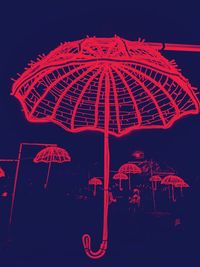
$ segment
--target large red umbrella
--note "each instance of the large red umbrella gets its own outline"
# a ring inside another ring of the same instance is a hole
[[[44,186],[45,190],[47,188],[49,179],[50,171],[52,162],[53,163],[60,163],[69,162],[71,161],[71,157],[70,157],[68,152],[64,149],[59,147],[51,146],[53,147],[47,147],[43,149],[39,152],[37,154],[33,160],[36,163],[41,163],[39,162],[48,163],[48,169],[46,179]]]
[[[191,50],[199,51],[198,47],[169,45],[164,46],[158,43],[150,44],[140,41],[131,42],[116,36],[112,38],[88,38],[77,41],[64,43],[47,55],[39,58],[37,62],[31,64],[13,84],[12,93],[20,101],[28,121],[33,122],[52,122],[71,132],[79,132],[87,130],[104,132],[104,209],[102,243],[97,251],[93,251],[91,247],[91,238],[87,233],[83,237],[83,244],[87,255],[92,258],[99,258],[103,256],[107,248],[108,238],[108,191],[110,166],[109,135],[120,137],[134,130],[149,129],[167,129],[178,119],[190,114],[198,114],[199,106],[194,90],[187,80],[181,74],[174,64],[162,56],[158,50],[162,49]]]

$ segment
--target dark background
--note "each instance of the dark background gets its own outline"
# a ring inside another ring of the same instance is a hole
[[[61,1],[2,1],[0,9],[1,49],[0,66],[0,117],[1,121],[0,152],[0,158],[16,158],[19,142],[31,142],[56,143],[68,150],[72,158],[72,164],[54,168],[56,176],[62,175],[64,179],[51,177],[56,188],[74,190],[88,183],[88,172],[92,175],[102,175],[103,165],[103,137],[101,133],[87,132],[74,134],[66,132],[54,124],[32,124],[26,121],[19,102],[10,95],[12,83],[11,78],[16,78],[17,72],[22,73],[28,62],[43,53],[47,54],[61,42],[77,40],[88,36],[105,37],[111,37],[115,34],[129,40],[137,40],[139,36],[147,41],[158,42],[200,44],[200,19],[198,2],[186,1],[101,1]],[[151,249],[148,253],[149,243],[145,249],[136,246],[134,251],[127,250],[122,244],[120,256],[110,249],[105,259],[95,262],[88,259],[83,255],[80,239],[82,232],[82,226],[83,209],[79,206],[68,205],[67,215],[63,216],[64,200],[55,192],[48,196],[48,202],[40,206],[41,197],[36,189],[37,200],[28,202],[29,195],[25,193],[27,177],[34,182],[36,188],[39,183],[33,171],[34,167],[30,162],[25,162],[24,173],[21,169],[21,180],[16,205],[16,216],[14,226],[15,245],[10,248],[6,248],[4,266],[46,266],[47,262],[49,266],[116,266],[142,266],[148,262],[152,266],[159,262],[163,264],[168,262],[184,265],[186,254],[188,262],[198,259],[197,254],[193,255],[198,246],[196,242],[198,233],[199,213],[199,149],[200,119],[198,115],[187,117],[176,122],[172,128],[167,130],[150,130],[134,132],[122,138],[110,137],[111,169],[117,169],[119,165],[129,160],[132,152],[136,149],[143,150],[147,158],[152,158],[173,167],[192,187],[190,199],[188,205],[189,228],[193,229],[183,241],[184,247],[179,248],[180,244],[167,251],[172,244],[163,237],[159,241],[163,248],[162,252],[155,252],[155,258]],[[182,72],[190,81],[193,86],[199,87],[200,53],[180,52],[163,52],[168,59],[175,59]],[[57,233],[62,239],[57,239],[42,237],[42,223],[38,220],[38,227],[34,227],[33,218],[42,216],[46,223],[43,208],[49,210],[47,217],[51,214],[56,214],[49,230],[46,234],[48,237]],[[65,233],[61,231],[66,228],[68,232],[73,249],[65,250]],[[26,148],[23,153],[25,157],[33,157],[37,151]],[[42,166],[38,175],[45,176],[46,166]],[[44,244],[39,251],[34,251],[33,247],[38,247],[43,239]],[[90,224],[98,223],[90,213]],[[41,236],[33,242],[33,236]],[[9,176],[14,175],[11,167]],[[75,241],[71,240],[74,234]]]

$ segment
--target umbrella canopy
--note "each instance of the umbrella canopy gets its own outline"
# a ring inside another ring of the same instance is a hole
[[[169,61],[159,53],[160,45],[153,47],[141,41],[131,42],[116,36],[112,38],[87,38],[77,41],[64,43],[47,55],[39,58],[37,62],[31,63],[29,67],[13,84],[12,93],[21,103],[27,119],[31,122],[52,122],[71,132],[78,132],[88,130],[104,132],[104,208],[102,241],[99,250],[95,251],[91,250],[91,238],[87,233],[82,238],[85,251],[88,256],[95,259],[102,257],[107,249],[108,237],[108,193],[110,164],[109,141],[109,135],[120,137],[134,130],[162,128],[168,128],[178,119],[189,114],[196,114],[200,111],[195,92],[186,78],[184,78],[174,63]]]
[[[127,163],[125,164],[124,164],[120,167],[118,171],[123,173],[130,174],[140,174],[142,171],[141,170],[136,164],[132,163]]]
[[[149,181],[154,182],[161,182],[162,180],[160,176],[158,175],[154,175],[150,177]]]
[[[5,177],[5,172],[2,168],[1,166],[0,169],[0,178],[3,177]]]
[[[12,89],[12,94],[19,99],[25,113],[27,119],[32,122],[54,122],[68,131],[77,132],[85,130],[105,131],[105,105],[108,105],[108,133],[117,136],[121,136],[133,130],[149,128],[168,128],[178,119],[186,115],[198,113],[199,109],[198,102],[193,89],[188,80],[184,78],[176,66],[174,62],[169,61],[161,55],[159,51],[153,48],[144,42],[139,41],[131,42],[115,36],[114,38],[88,38],[77,41],[64,43],[37,62],[31,64],[29,68],[14,82]]]
[[[90,185],[102,185],[102,181],[98,178],[96,177],[94,177],[92,178],[88,181],[89,186]]]
[[[173,185],[174,187],[177,183],[181,183],[185,181],[184,180],[178,176],[174,175],[169,175],[165,177],[164,177],[161,182],[161,184],[169,185]]]
[[[65,149],[57,147],[47,147],[43,149],[35,156],[35,157],[33,161],[36,163],[42,162],[47,163],[54,162],[58,163],[69,162],[71,161],[71,159],[68,152]]]

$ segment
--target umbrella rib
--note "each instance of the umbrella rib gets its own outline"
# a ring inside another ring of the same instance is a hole
[[[164,87],[163,85],[158,82],[157,82],[154,80],[149,76],[148,77],[145,73],[138,71],[140,70],[134,69],[134,72],[136,72],[141,75],[143,76],[150,81],[155,85],[162,90],[162,91],[167,97],[169,99],[177,114],[180,114],[180,111],[178,106],[172,97],[167,91]],[[126,68],[130,71],[132,71],[132,69],[128,66],[126,64],[125,68]]]
[[[133,103],[133,105],[136,111],[138,123],[140,126],[142,123],[142,117],[137,105],[137,103],[135,99],[133,94],[132,93],[130,88],[128,84],[125,80],[123,76],[119,70],[117,68],[113,67],[113,68],[120,78],[128,92]]]
[[[86,91],[91,82],[97,77],[102,70],[101,69],[101,68],[93,74],[92,75],[88,80],[82,90],[81,93],[78,98],[75,106],[73,110],[71,121],[71,129],[74,129],[74,126],[76,113],[81,102],[84,94],[85,94]]]
[[[77,68],[72,70],[59,78],[60,79],[55,80],[45,91],[43,95],[37,100],[32,109],[30,113],[31,116],[35,111],[39,104],[43,100],[53,87],[57,84],[63,79],[76,72],[84,68],[84,66],[81,66]],[[78,79],[79,81],[79,78],[83,76],[83,73],[80,75],[74,80],[65,88],[64,92],[65,94],[66,88],[69,89],[71,85],[73,85]],[[57,103],[56,104],[58,103],[60,99],[60,96],[59,99]],[[55,106],[56,107],[58,105],[55,105]],[[62,96],[63,92],[61,95]]]
[[[118,97],[116,85],[114,78],[114,76],[111,68],[109,72],[110,74],[111,80],[113,84],[114,99],[115,103],[116,113],[116,118],[118,129],[119,134],[121,132],[120,117],[119,106]]]
[[[165,126],[166,126],[166,122],[161,109],[156,100],[156,99],[152,93],[148,91],[144,84],[135,76],[130,72],[122,68],[124,72],[125,72],[135,80],[136,80],[136,81],[144,90],[147,94],[152,100],[157,109],[157,110],[162,121],[164,125]]]
[[[100,98],[100,95],[102,87],[102,81],[104,77],[104,71],[103,71],[100,76],[98,83],[97,95],[95,105],[95,121],[94,126],[97,127],[98,121],[98,110]]]

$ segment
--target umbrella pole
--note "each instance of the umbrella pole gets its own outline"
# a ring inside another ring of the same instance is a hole
[[[131,181],[130,172],[129,175],[129,190],[131,190]]]
[[[155,196],[154,183],[152,180],[152,190],[153,204],[153,210],[156,211],[156,207]]]
[[[109,195],[108,191],[109,185],[110,163],[109,142],[109,127],[110,107],[110,103],[109,99],[110,93],[110,85],[108,73],[105,73],[105,108],[104,112],[105,116],[104,117],[104,201],[103,224],[102,243],[101,241],[100,248],[96,251],[92,251],[91,246],[91,239],[90,235],[86,234],[82,235],[82,240],[85,251],[85,252],[89,257],[93,259],[97,259],[103,257],[107,249],[108,241],[108,215]]]
[[[94,184],[93,196],[96,196],[96,184]]]
[[[44,185],[44,189],[46,189],[48,185],[49,178],[51,166],[51,161],[48,166],[48,170],[46,180]]]
[[[15,200],[16,191],[18,179],[19,170],[21,158],[23,143],[20,143],[18,156],[16,169],[14,181],[13,193],[12,194],[11,207],[9,221],[10,226],[12,223],[13,211]]]
[[[119,179],[119,190],[122,191],[122,181],[123,180]]]

